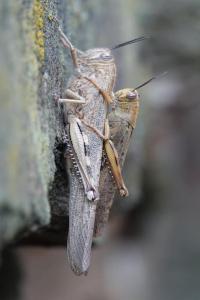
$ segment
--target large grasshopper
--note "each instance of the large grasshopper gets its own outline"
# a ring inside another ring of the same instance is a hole
[[[118,156],[115,147],[109,137],[109,126],[107,118],[108,114],[109,106],[114,100],[113,89],[116,76],[116,68],[113,55],[112,50],[137,41],[143,40],[143,37],[118,45],[112,49],[106,48],[98,48],[90,49],[84,52],[76,49],[65,35],[59,26],[60,37],[65,47],[70,49],[71,55],[75,70],[74,75],[70,77],[64,97],[59,99],[59,103],[63,103],[63,108],[65,119],[67,124],[64,135],[64,141],[67,147],[66,155],[67,161],[67,167],[70,173],[69,221],[69,228],[67,249],[68,257],[72,270],[79,275],[83,273],[86,274],[90,264],[91,248],[94,226],[96,206],[99,199],[99,184],[100,170],[102,158],[102,149],[104,145],[111,167],[112,172],[115,179],[121,195],[125,197],[128,193],[122,178]]]

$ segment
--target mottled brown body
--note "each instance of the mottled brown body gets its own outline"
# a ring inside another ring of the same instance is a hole
[[[119,158],[121,167],[123,166],[128,149],[132,132],[136,125],[137,118],[139,110],[139,97],[137,92],[132,89],[123,89],[115,93],[116,108],[108,115],[111,134],[111,138],[113,142],[118,153]],[[97,205],[95,223],[94,233],[94,237],[100,236],[103,232],[108,221],[109,214],[117,187],[114,180],[111,172],[109,172],[109,168],[108,164],[104,164],[101,171],[99,186],[100,199]]]

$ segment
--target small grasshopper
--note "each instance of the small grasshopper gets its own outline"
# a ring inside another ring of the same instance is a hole
[[[66,164],[70,174],[69,220],[69,228],[67,248],[68,257],[72,270],[78,275],[87,273],[90,264],[91,248],[93,233],[97,200],[99,200],[99,193],[98,189],[102,156],[102,148],[104,143],[110,162],[117,159],[117,154],[113,144],[108,137],[109,133],[109,128],[107,120],[108,107],[113,101],[113,91],[116,75],[116,67],[112,53],[113,50],[126,45],[143,40],[143,37],[132,40],[118,45],[112,48],[98,48],[90,49],[84,52],[75,48],[63,32],[59,25],[59,30],[62,43],[65,47],[70,49],[72,59],[75,70],[74,74],[70,78],[63,98],[59,98],[58,102],[63,104],[64,116],[67,124],[64,136],[64,143],[66,144],[67,150],[65,154],[67,163]],[[115,163],[113,172],[119,187],[121,194],[126,195],[127,193],[121,174],[118,163],[117,169]]]
[[[132,132],[136,125],[137,118],[139,110],[139,100],[138,91],[131,89],[122,89],[115,93],[116,105],[115,109],[108,115],[109,121],[111,138],[115,145],[118,155],[120,163],[120,168],[122,168],[124,163],[125,158],[127,153]],[[100,200],[97,205],[95,222],[94,233],[94,237],[102,235],[103,231],[108,220],[110,209],[112,205],[117,186],[113,181],[113,174],[108,163],[104,163],[101,170],[100,177],[99,186]]]
[[[108,116],[110,128],[110,133],[112,140],[115,145],[117,151],[120,164],[120,168],[122,168],[125,160],[133,130],[135,129],[140,106],[139,102],[139,98],[138,89],[139,89],[149,83],[157,77],[154,76],[147,81],[135,88],[128,88],[120,90],[115,93],[115,97],[116,103],[115,108]],[[108,221],[110,211],[117,188],[117,186],[113,181],[113,172],[109,168],[108,164],[104,163],[102,167],[100,175],[99,188],[100,200],[97,204],[95,221],[94,232],[94,238],[102,235],[106,225]]]

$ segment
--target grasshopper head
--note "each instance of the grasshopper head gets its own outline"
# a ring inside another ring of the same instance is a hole
[[[119,114],[122,118],[122,119],[127,121],[132,127],[133,128],[135,128],[139,109],[139,104],[140,106],[139,99],[139,95],[136,89],[130,88],[126,88],[128,89],[123,89],[116,92],[115,94],[117,102],[116,114],[120,113]]]
[[[121,102],[126,103],[137,101],[139,100],[139,95],[137,91],[138,90],[136,90],[132,88],[125,88],[127,89],[123,89],[116,92],[115,95],[117,99],[117,101]]]
[[[136,87],[134,89],[132,88],[123,89],[116,92],[115,94],[117,101],[122,103],[123,102],[125,103],[137,101],[139,100],[139,95],[137,90],[140,89],[148,84],[152,81],[159,77],[157,76],[153,76],[153,77]],[[160,77],[166,75],[167,72],[165,72],[158,76]]]
[[[107,63],[109,64],[114,62],[114,58],[112,54],[110,49],[106,48],[92,48],[94,49],[90,49],[81,54],[80,59],[81,60],[82,60],[88,64],[96,64],[100,63],[107,64]]]

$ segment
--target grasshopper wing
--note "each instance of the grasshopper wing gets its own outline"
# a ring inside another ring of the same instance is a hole
[[[87,274],[90,263],[91,252],[91,248],[93,232],[96,206],[95,202],[89,201],[88,200],[85,195],[77,177],[75,176],[71,176],[71,182],[70,184],[71,188],[70,192],[69,211],[69,231],[68,236],[67,251],[68,257],[71,267],[75,274],[79,275],[83,274]]]

